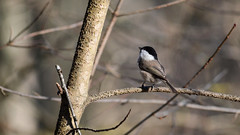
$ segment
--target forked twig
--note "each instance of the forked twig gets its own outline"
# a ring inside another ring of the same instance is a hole
[[[8,45],[11,45],[11,41],[12,42],[17,38],[23,33],[31,27],[40,17],[46,9],[50,2],[48,1],[44,6],[43,8],[33,21],[24,28],[14,37],[8,42]]]
[[[71,112],[74,122],[76,128],[79,128],[78,125],[75,113],[74,112],[72,104],[70,100],[68,92],[64,79],[62,72],[62,71],[59,65],[55,65],[57,71],[60,79],[62,89],[63,89],[66,95],[67,99]],[[77,130],[79,134],[80,135],[81,135],[81,134],[80,130]]]
[[[51,28],[38,31],[27,34],[29,35],[22,36],[24,37],[17,39],[20,40],[24,40],[40,35],[42,35],[58,31],[64,31],[62,30],[72,29],[78,27],[80,27],[81,26],[83,22],[81,21],[79,21],[79,22],[68,25],[63,26],[59,27]]]
[[[117,129],[121,124],[122,126],[122,123],[126,120],[129,115],[131,111],[131,108],[129,111],[122,121],[120,121],[120,123],[113,127],[105,129],[98,129],[84,128],[75,128],[69,131],[67,134],[68,135],[74,131],[77,130],[85,130],[95,132],[104,132]]]
[[[193,74],[193,77],[182,87],[185,88],[198,76],[201,71],[203,71],[212,60],[214,56],[218,53],[222,46],[229,37],[233,30],[236,26],[236,25],[235,23],[227,35],[221,43],[217,48],[215,51],[208,60],[200,69],[194,76]],[[178,96],[180,94],[175,94],[174,96],[170,98],[167,102],[153,112],[151,113],[137,124],[133,127],[126,133],[125,133],[126,135],[130,133],[143,123],[151,117],[156,113],[162,109],[166,106]]]

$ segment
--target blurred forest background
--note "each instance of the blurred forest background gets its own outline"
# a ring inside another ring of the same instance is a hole
[[[193,76],[212,54],[231,28],[234,23],[239,24],[240,8],[240,0],[189,0],[172,6],[138,14],[117,17],[116,23],[109,38],[91,84],[89,94],[93,94],[108,90],[129,87],[140,87],[142,80],[137,66],[138,52],[138,47],[148,45],[156,49],[161,62],[165,67],[169,80],[177,87],[181,87]],[[24,33],[16,39],[12,46],[5,46],[5,44],[38,16],[47,1],[23,0],[0,0],[0,86],[24,93],[53,97],[57,97],[57,91],[55,83],[59,81],[54,65],[59,64],[62,68],[66,81],[68,76],[81,26],[27,38],[23,38],[30,33],[46,29],[66,26],[70,27],[75,23],[81,22],[84,16],[88,0],[64,0],[52,1],[48,6],[37,22]],[[168,106],[158,116],[165,116],[164,112],[168,114],[166,118],[159,119],[157,115],[146,122],[132,134],[136,135],[144,135],[148,134],[155,135],[240,135],[240,119],[233,114],[184,108],[178,108],[174,106]],[[60,102],[33,99],[7,93],[0,95],[0,135],[44,135],[53,134],[55,128],[59,110]],[[235,95],[239,95],[240,65],[240,50],[239,25],[209,66],[194,80],[190,87]],[[121,135],[150,113],[160,106],[160,104],[124,103],[92,103],[87,107],[81,120],[80,127],[90,127],[96,129],[111,127],[117,124],[131,107],[132,112],[124,124],[114,131],[95,134],[108,134]],[[120,9],[119,14],[152,7],[171,2],[173,0],[124,0]],[[112,98],[131,99],[145,99],[168,100],[173,94],[155,93],[144,93],[119,96]],[[200,101],[205,105],[210,105],[233,108],[239,108],[239,103],[209,98],[191,96]],[[112,0],[105,24],[104,33],[111,19],[112,15],[110,11],[116,7],[118,0]],[[93,134],[95,133],[84,131],[83,134]],[[183,97],[178,97],[176,101],[181,101]]]

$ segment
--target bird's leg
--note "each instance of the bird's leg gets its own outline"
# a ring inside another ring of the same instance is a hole
[[[155,86],[155,83],[149,87],[151,87],[151,90],[153,90]]]
[[[144,81],[141,86],[142,90],[145,86],[144,87],[145,82],[145,81]]]

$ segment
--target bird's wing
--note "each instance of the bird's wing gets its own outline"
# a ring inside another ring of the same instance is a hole
[[[145,63],[141,65],[142,70],[144,70],[154,75],[158,78],[162,80],[164,80],[164,81],[169,87],[173,92],[177,92],[177,91],[171,83],[165,78],[166,74],[165,75],[164,67],[158,62],[160,61],[153,61],[149,62],[144,62],[146,63],[142,62]]]
[[[151,61],[151,63],[148,62],[146,65],[146,62],[143,66],[143,69],[148,72],[156,76],[160,79],[165,80],[165,72],[163,66],[157,61]]]

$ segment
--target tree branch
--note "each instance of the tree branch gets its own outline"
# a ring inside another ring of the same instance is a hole
[[[188,87],[188,86],[195,78],[196,77],[197,77],[202,70],[206,68],[208,64],[212,61],[215,56],[219,51],[223,45],[226,41],[228,38],[229,40],[229,37],[236,26],[236,24],[234,24],[230,30],[229,32],[224,39],[220,44],[215,51],[209,58],[206,62],[195,74],[184,86],[184,87]]]
[[[82,25],[83,21],[79,21],[79,22],[68,25],[66,25],[58,27],[53,28],[45,29],[38,31],[30,33],[26,35],[21,38],[20,38],[15,41],[30,39],[28,38],[33,38],[33,37],[46,34],[54,32],[66,30],[71,29],[78,27],[80,27]]]
[[[135,99],[106,99],[102,98],[101,100],[94,99],[96,98],[95,96],[97,95],[92,95],[88,101],[88,103],[96,102],[97,103],[114,103],[112,102],[124,103],[128,102],[131,103],[135,103],[152,104],[163,104],[167,102],[164,100],[153,100]],[[181,107],[185,107],[195,109],[210,111],[224,112],[227,113],[240,113],[240,110],[238,109],[222,107],[214,106],[206,106],[194,104],[189,103],[185,105],[184,106],[179,103],[175,103],[177,104],[171,102],[169,105],[176,105]],[[17,95],[21,96],[38,100],[55,101],[60,102],[60,98],[55,97],[39,96],[27,94],[12,90],[5,88],[1,86],[0,85],[0,90],[4,92],[6,92]]]
[[[172,106],[184,107],[192,109],[208,111],[212,111],[226,113],[234,113],[232,114],[240,113],[240,109],[230,108],[218,106],[206,105],[202,105],[190,103],[184,103],[180,102],[174,103],[176,102],[172,102],[168,104]],[[156,99],[123,99],[119,98],[117,99],[113,98],[115,99],[104,99],[96,101],[95,103],[120,103],[124,104],[125,103],[142,104],[164,104],[168,101],[164,100]]]
[[[125,120],[126,120],[129,115],[131,111],[131,108],[129,111],[122,121],[118,122],[120,123],[115,126],[110,128],[104,129],[98,129],[84,128],[76,128],[71,130],[66,134],[68,135],[74,131],[77,130],[85,130],[95,132],[104,132],[117,129],[120,125],[122,125]]]
[[[91,95],[88,97],[86,105],[87,104],[94,102],[98,100],[103,99],[114,96],[119,96],[119,95],[136,93],[151,92],[156,92],[173,93],[169,88],[165,87],[157,87],[152,90],[151,91],[149,87],[147,90],[145,88],[144,90],[140,88],[128,88],[112,90],[101,92],[99,94]],[[176,89],[179,95],[180,94],[193,95],[209,97],[215,98],[232,101],[236,102],[240,102],[240,96],[238,96],[227,94],[217,93],[204,90],[196,89],[180,88],[176,88]],[[60,98],[49,97],[43,96],[38,96],[27,94],[5,88],[1,86],[0,85],[0,90],[21,96],[35,99],[44,100],[56,101],[60,101]]]
[[[147,89],[137,88],[128,88],[113,90],[101,92],[98,94],[94,94],[96,95],[89,96],[88,103],[89,103],[102,99],[107,98],[112,96],[116,96],[126,94],[138,93],[149,92],[158,92],[173,93],[169,88],[165,87],[158,87],[151,90],[151,87],[147,87]],[[240,102],[240,96],[238,96],[227,94],[217,93],[204,90],[196,89],[180,88],[176,88],[178,94],[182,94],[193,95],[209,97],[221,99],[237,102]]]
[[[55,101],[59,102],[60,100],[60,98],[52,97],[43,96],[35,95],[26,94],[18,91],[13,90],[0,86],[0,91],[6,92],[20,96],[25,97],[26,97],[39,100],[54,101]]]
[[[31,27],[40,17],[40,15],[41,17],[43,13],[46,9],[50,2],[49,0],[44,6],[43,8],[33,21],[24,28],[14,37],[7,43],[7,45],[11,45],[11,41],[12,42],[17,38],[23,33]]]

